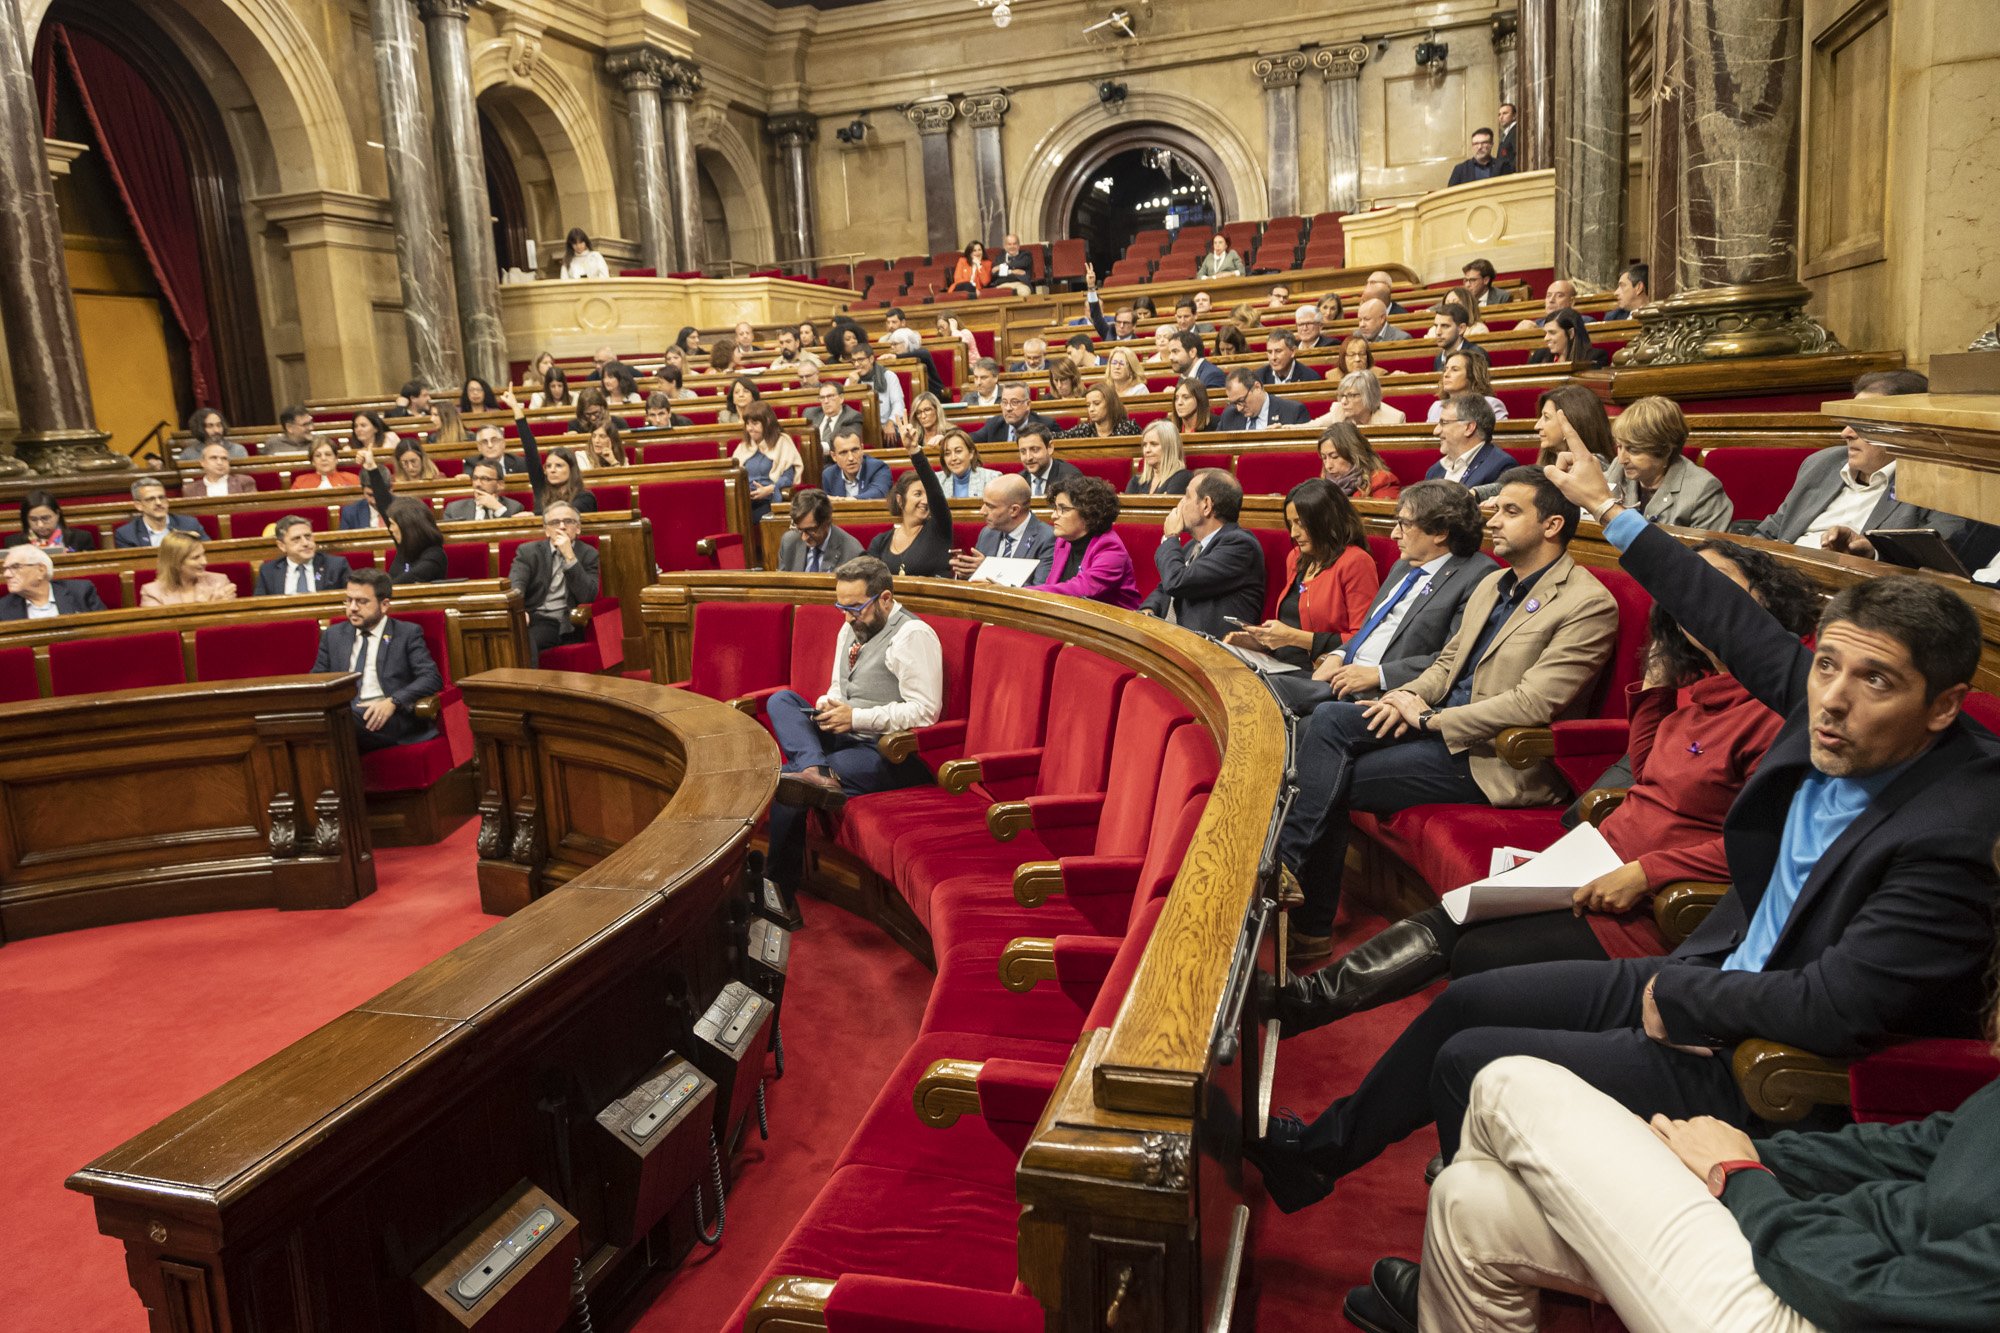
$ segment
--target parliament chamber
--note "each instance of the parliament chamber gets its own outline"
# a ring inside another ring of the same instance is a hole
[[[0,529],[0,1058],[10,1069],[0,1180],[28,1239],[0,1277],[0,1327],[180,1333],[1295,1330],[2000,1327],[2000,1225],[1980,1163],[2000,1160],[1993,982],[2000,846],[2000,343],[1978,279],[2000,252],[1977,207],[1995,136],[2000,7],[1973,0],[1348,0],[1237,11],[1174,0],[1,0]]]

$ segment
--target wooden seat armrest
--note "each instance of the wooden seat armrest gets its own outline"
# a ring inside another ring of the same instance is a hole
[[[997,842],[1008,842],[1020,833],[1033,827],[1033,813],[1030,804],[1024,801],[994,803],[989,806],[986,815],[986,824],[990,834]]]
[[[1733,1074],[1753,1114],[1766,1121],[1785,1124],[1801,1119],[1817,1106],[1850,1104],[1849,1061],[1829,1058],[1766,1039],[1749,1039],[1737,1045],[1733,1057]]]
[[[1041,980],[1057,979],[1056,954],[1056,941],[1051,938],[1022,937],[1010,941],[1003,951],[997,968],[1002,987],[1013,993],[1027,993]]]
[[[799,1333],[803,1330],[826,1328],[826,1306],[832,1295],[836,1284],[834,1279],[780,1275],[763,1286],[743,1324],[744,1333]]]
[[[941,1059],[933,1062],[920,1078],[913,1092],[914,1109],[920,1122],[933,1128],[949,1128],[962,1116],[980,1114],[978,1080],[984,1062],[953,1059]]]
[[[728,706],[753,718],[760,716],[763,710],[763,696],[753,694],[734,697],[727,701]]]
[[[1629,789],[1598,787],[1585,792],[1578,800],[1579,812],[1584,821],[1595,827],[1601,826],[1605,818],[1622,803]]]
[[[440,715],[442,707],[442,695],[434,694],[418,700],[411,710],[414,716],[425,721],[435,721]]]
[[[980,761],[975,758],[961,758],[946,762],[939,769],[937,774],[939,786],[950,793],[962,794],[982,780],[983,775]]]
[[[1656,925],[1670,946],[1676,946],[1687,938],[1728,891],[1729,885],[1700,881],[1677,881],[1662,886],[1654,895],[1653,908]]]
[[[886,733],[878,739],[876,747],[882,758],[891,763],[900,763],[914,755],[919,747],[916,732],[909,730],[899,730]]]
[[[1502,730],[1495,739],[1495,749],[1498,756],[1512,768],[1526,770],[1553,758],[1556,752],[1555,736],[1551,729],[1542,727],[1516,727]]]
[[[571,609],[568,614],[568,618],[571,624],[578,627],[587,627],[592,623],[594,616],[593,609],[590,604],[579,604]]]
[[[715,534],[697,539],[695,546],[697,553],[713,560],[721,549],[732,547],[741,547],[744,539],[738,534],[728,534]]]
[[[1041,906],[1050,896],[1063,893],[1063,876],[1060,863],[1053,861],[1026,862],[1017,867],[1013,879],[1013,896],[1018,904],[1029,907]]]

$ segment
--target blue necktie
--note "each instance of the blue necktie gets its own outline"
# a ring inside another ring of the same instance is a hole
[[[1350,659],[1376,630],[1425,573],[1421,567],[1415,567],[1390,596],[1377,607],[1351,641],[1353,651],[1348,654]]]
[[[1015,547],[1015,538],[1011,533],[1002,538],[998,554],[1002,559],[1012,558]]]

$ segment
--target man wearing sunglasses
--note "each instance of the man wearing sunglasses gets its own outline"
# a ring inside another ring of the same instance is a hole
[[[918,757],[892,762],[877,749],[877,742],[888,733],[926,726],[938,720],[943,696],[942,648],[934,630],[896,602],[890,571],[880,559],[860,555],[835,569],[835,604],[847,620],[837,640],[829,688],[816,702],[788,689],[773,696],[766,705],[767,716],[786,759],[769,820],[769,874],[791,908],[803,873],[806,808],[838,810],[848,797],[927,783],[933,775]]]

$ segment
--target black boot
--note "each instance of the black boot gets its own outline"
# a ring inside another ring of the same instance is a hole
[[[1391,925],[1322,970],[1296,977],[1275,996],[1275,1016],[1281,1020],[1284,1037],[1291,1037],[1348,1016],[1410,996],[1448,972],[1449,955],[1426,913]]]

